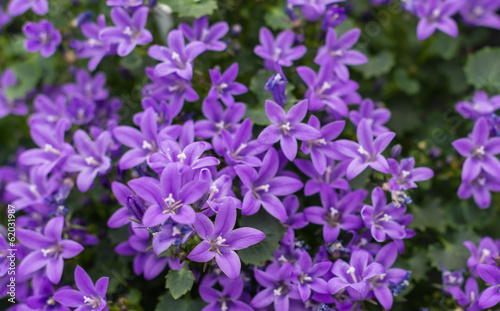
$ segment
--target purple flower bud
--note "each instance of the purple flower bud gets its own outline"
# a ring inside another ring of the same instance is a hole
[[[400,157],[402,150],[402,146],[400,144],[396,144],[391,150],[390,153],[390,157],[396,159],[397,159]]]
[[[139,221],[141,221],[145,211],[145,209],[142,203],[137,196],[131,195],[130,194],[127,198],[127,206],[126,206],[130,214],[135,216],[134,217]]]
[[[322,24],[322,29],[326,30],[331,27],[335,27],[342,23],[347,17],[346,13],[345,12],[345,8],[341,7],[337,5],[333,5],[328,9],[327,10],[324,16]]]
[[[94,15],[95,14],[91,11],[87,10],[80,14],[74,19],[73,19],[72,23],[71,23],[73,27],[78,27],[85,23],[89,22],[93,19]]]

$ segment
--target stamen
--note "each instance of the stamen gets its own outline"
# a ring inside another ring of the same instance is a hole
[[[131,27],[127,27],[123,30],[123,34],[131,36],[133,33]]]
[[[179,159],[180,163],[183,163],[184,161],[187,157],[183,151],[182,153],[178,154],[177,157]]]
[[[348,274],[350,274],[353,279],[354,282],[358,282],[357,281],[355,273],[356,269],[352,266],[345,272]]]
[[[409,174],[410,176],[410,172],[405,170],[402,171],[402,175],[405,179]]]
[[[152,150],[153,149],[153,145],[148,142],[149,141],[144,140],[142,146],[143,150],[144,149]]]
[[[387,222],[391,220],[392,218],[393,217],[387,214],[384,214],[382,218],[379,219],[382,221],[383,221]]]
[[[57,149],[53,148],[53,146],[49,144],[45,144],[44,147],[44,151],[49,152],[51,152],[56,154],[60,154],[60,151]]]

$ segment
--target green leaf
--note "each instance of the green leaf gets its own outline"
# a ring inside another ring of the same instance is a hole
[[[238,251],[238,255],[243,262],[247,264],[258,265],[265,261],[272,259],[274,257],[273,252],[279,248],[279,242],[283,237],[285,233],[285,229],[281,222],[269,214],[262,208],[261,208],[259,212],[251,216],[242,216],[240,220],[240,226],[255,228],[263,232],[266,236],[264,240],[259,243],[242,250]]]
[[[168,310],[183,311],[202,310],[206,305],[206,303],[200,299],[189,299],[189,297],[185,297],[181,299],[175,300],[172,296],[168,292],[159,297],[159,302],[154,311],[163,311]]]
[[[201,17],[205,15],[211,15],[217,7],[217,1],[215,0],[163,0],[162,2],[170,7],[173,11],[177,13],[182,17],[192,17],[197,18]]]
[[[444,233],[446,228],[446,217],[444,208],[439,199],[436,199],[429,202],[423,207],[419,207],[416,205],[411,205],[411,212],[414,217],[410,227],[423,231],[425,231],[429,228],[432,228],[438,232]]]
[[[286,14],[284,8],[278,7],[272,7],[265,13],[264,18],[266,25],[270,27],[271,29],[276,30],[281,30],[290,29],[292,25],[290,20]]]
[[[428,249],[428,254],[432,265],[440,270],[440,264],[444,265],[445,268],[449,270],[464,269],[462,268],[466,267],[467,260],[470,256],[470,253],[466,247],[462,243],[467,240],[472,241],[477,241],[477,235],[471,231],[462,231],[458,233],[454,237],[451,241],[445,241],[445,246],[437,245],[431,245]]]
[[[363,65],[350,67],[355,70],[362,73],[365,79],[371,78],[373,77],[377,77],[389,72],[391,70],[395,63],[394,57],[392,53],[386,50],[385,50],[380,53],[374,56],[368,56],[369,62]]]
[[[427,272],[429,269],[428,261],[424,254],[424,251],[420,251],[416,250],[413,256],[408,260],[408,269],[412,272],[411,277],[412,280],[418,281],[427,279]]]
[[[437,33],[435,37],[433,35],[431,43],[429,47],[429,54],[438,56],[446,60],[452,59],[458,49],[459,45],[459,40],[453,37],[451,37],[443,33]]]
[[[480,51],[468,57],[467,62],[465,67],[465,71],[468,83],[474,85],[476,89],[487,89],[493,92],[500,92],[500,48],[485,48]]]
[[[413,95],[417,94],[420,90],[420,85],[418,81],[410,77],[408,71],[402,68],[398,68],[395,73],[394,75],[394,79],[396,84],[400,90],[404,91],[405,93],[409,95]]]
[[[7,89],[6,94],[8,98],[12,99],[24,97],[29,92],[33,90],[37,85],[42,76],[42,73],[38,61],[38,57],[34,57],[27,61],[13,64],[11,67],[18,81],[17,85],[11,87]]]
[[[185,269],[179,270],[170,270],[166,277],[166,286],[170,291],[171,294],[174,299],[178,299],[189,291],[190,291],[193,285],[194,279],[194,275],[192,271]]]

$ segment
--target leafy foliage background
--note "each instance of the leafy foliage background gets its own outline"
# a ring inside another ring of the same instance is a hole
[[[438,33],[423,42],[416,39],[417,19],[402,11],[397,1],[389,6],[374,7],[366,0],[350,0],[345,4],[349,9],[349,18],[336,29],[340,34],[356,26],[363,32],[356,48],[367,54],[370,60],[368,64],[352,68],[352,79],[360,84],[359,93],[385,105],[393,113],[388,127],[397,133],[396,142],[403,146],[403,156],[414,156],[418,165],[432,168],[437,173],[433,180],[421,184],[416,192],[411,193],[414,203],[408,209],[415,216],[411,227],[418,232],[414,238],[405,241],[406,250],[395,265],[412,270],[411,287],[397,297],[393,310],[417,310],[423,306],[432,310],[447,310],[453,308],[452,300],[440,291],[441,278],[440,263],[450,270],[464,268],[469,254],[462,242],[466,240],[476,241],[481,236],[500,237],[500,195],[494,194],[492,207],[481,211],[471,200],[461,201],[456,194],[460,181],[461,159],[450,145],[452,141],[469,133],[473,124],[463,119],[453,110],[456,101],[469,99],[476,89],[484,89],[491,95],[500,93],[500,37],[498,31],[484,28],[469,28],[461,26],[458,39]],[[258,29],[264,25],[276,31],[293,27],[284,12],[285,0],[200,0],[160,0],[172,8],[172,15],[157,11],[151,13],[155,17],[148,20],[148,28],[154,33],[155,43],[165,44],[167,29],[181,22],[191,22],[194,17],[210,14],[211,23],[223,20],[231,25],[240,24],[243,32],[232,40],[225,53],[206,53],[195,61],[194,87],[202,97],[210,88],[209,70],[217,65],[224,69],[236,61],[240,66],[239,81],[249,86],[250,92],[239,98],[248,105],[247,113],[257,125],[265,125],[268,121],[264,111],[264,101],[272,95],[262,89],[270,74],[261,70],[262,62],[252,51],[258,43]],[[117,255],[111,249],[128,237],[125,229],[108,229],[105,223],[118,206],[109,190],[98,187],[83,195],[74,190],[68,204],[75,215],[87,220],[91,232],[100,238],[100,244],[87,249],[68,264],[73,266],[64,270],[70,280],[76,264],[84,265],[93,279],[106,275],[110,277],[108,299],[113,302],[112,310],[159,310],[200,310],[204,305],[194,287],[187,296],[175,300],[166,288],[168,284],[162,275],[151,281],[133,275],[130,258]],[[24,51],[21,28],[25,21],[38,19],[30,12],[16,19],[0,34],[0,69],[12,68],[21,82],[18,86],[9,90],[11,98],[25,95],[35,87],[63,83],[72,80],[68,67],[86,68],[86,60],[77,60],[68,48],[47,59]],[[140,109],[140,89],[148,80],[143,70],[155,62],[147,56],[147,47],[137,47],[133,53],[124,58],[106,57],[97,70],[106,74],[111,95],[119,97],[125,104],[120,113],[124,124],[131,124],[131,116]],[[10,116],[0,120],[0,165],[11,163],[19,146],[33,147],[25,117]],[[110,15],[104,1],[85,0],[74,6],[71,1],[50,1],[51,8],[47,18],[58,28],[76,38],[81,35],[78,29],[71,26],[71,21],[79,14],[87,10]],[[303,29],[308,53],[297,65],[313,66],[315,51],[323,42],[324,35],[318,24],[304,23],[295,30]],[[278,223],[265,227],[270,237],[263,249],[240,251],[243,261],[253,264],[266,259],[283,233]],[[284,72],[290,81],[289,102],[302,98],[306,88],[297,73],[287,68]],[[200,115],[201,101],[185,104],[184,113],[196,118]],[[301,231],[306,242],[321,236],[319,230]],[[240,221],[240,225],[255,226],[262,220],[244,216]],[[363,175],[354,181],[360,186],[369,182],[369,176]],[[301,207],[313,205],[313,201],[301,197]],[[441,155],[431,157],[429,152],[436,147],[441,149]],[[68,47],[68,36],[63,39],[63,46]],[[355,132],[351,127],[347,132],[354,138]],[[381,308],[367,305],[368,310]],[[6,214],[2,205],[2,221]]]

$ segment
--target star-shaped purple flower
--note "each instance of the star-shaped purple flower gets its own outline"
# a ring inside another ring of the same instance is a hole
[[[282,66],[289,67],[293,64],[293,61],[300,59],[306,53],[306,47],[302,45],[291,48],[295,40],[295,33],[291,30],[286,30],[282,32],[275,39],[269,28],[261,27],[259,34],[260,45],[254,48],[254,52],[266,61],[264,62],[266,69],[273,70],[276,62],[277,63]]]
[[[235,171],[241,180],[243,185],[241,193],[244,197],[242,208],[242,215],[252,215],[259,211],[261,204],[267,212],[281,221],[286,223],[287,217],[285,208],[280,200],[277,196],[289,195],[301,189],[303,185],[301,181],[293,177],[285,176],[279,176],[275,177],[278,171],[278,153],[274,148],[270,148],[264,157],[263,161],[258,173],[253,167],[242,165],[235,166]]]
[[[100,34],[102,39],[111,43],[118,43],[117,55],[122,56],[126,56],[132,52],[136,45],[145,45],[151,42],[153,38],[150,32],[145,28],[147,20],[148,12],[149,11],[147,7],[142,7],[136,10],[131,17],[122,7],[114,7],[111,12],[111,18],[115,25],[115,27],[108,27],[102,30]]]
[[[204,240],[194,248],[188,256],[190,260],[198,262],[206,262],[212,260],[214,257],[220,269],[231,279],[238,279],[241,268],[241,263],[239,258],[235,251],[243,249],[260,242],[265,238],[265,234],[258,230],[253,228],[243,228],[233,229],[236,222],[236,207],[232,205],[227,205],[220,209],[216,216],[214,225],[208,217],[203,214],[197,214],[194,226],[199,236]]]
[[[454,147],[462,156],[467,157],[464,163],[462,173],[462,178],[463,182],[470,182],[478,176],[482,170],[491,175],[496,176],[500,175],[500,160],[494,156],[500,154],[500,137],[489,138],[490,132],[490,128],[486,118],[481,118],[476,121],[473,131],[469,136],[470,137],[457,140],[452,143]]]
[[[392,177],[389,181],[389,186],[391,190],[396,191],[402,190],[404,191],[412,188],[416,188],[418,186],[414,182],[424,181],[430,179],[434,176],[434,172],[431,169],[423,167],[415,168],[415,159],[412,157],[409,158],[401,159],[399,165],[396,160],[392,159],[388,159],[390,170]]]
[[[354,125],[358,126],[359,122],[364,118],[368,120],[371,126],[374,136],[377,136],[381,134],[390,131],[383,125],[388,122],[391,116],[391,114],[389,110],[385,108],[377,108],[371,99],[366,99],[360,104],[359,111],[355,110],[351,111],[349,115],[350,120],[352,121]]]
[[[23,27],[23,32],[27,38],[25,42],[25,47],[28,52],[34,53],[40,51],[40,54],[44,57],[48,57],[55,53],[57,47],[61,42],[62,38],[60,32],[56,29],[54,27],[51,22],[46,20],[42,20],[37,23],[33,22],[27,22]]]
[[[461,9],[464,4],[465,0],[437,0],[427,1],[419,0],[414,3],[417,15],[420,19],[417,28],[417,36],[419,40],[423,40],[432,35],[435,31],[437,29],[453,37],[458,36],[458,28],[456,22],[450,17]]]
[[[302,6],[302,13],[305,19],[309,21],[315,21],[321,17],[326,11],[328,5],[339,2],[341,2],[344,0],[288,0],[288,5],[298,6]]]
[[[106,295],[109,278],[107,277],[102,277],[94,284],[88,274],[79,266],[77,266],[74,274],[75,282],[79,290],[69,289],[58,291],[54,296],[55,300],[65,306],[73,308],[78,308],[79,311],[100,311],[107,308]]]
[[[366,205],[363,208],[361,212],[365,225],[370,230],[373,237],[377,242],[384,242],[388,236],[393,239],[403,239],[406,234],[405,228],[399,222],[401,218],[413,217],[410,215],[404,215],[407,209],[403,206],[398,207],[392,203],[387,204],[387,198],[383,189],[377,186],[372,192],[371,198],[372,200],[372,206]]]
[[[357,134],[358,144],[349,140],[339,140],[334,143],[340,153],[342,153],[348,157],[353,159],[350,163],[347,169],[347,179],[352,179],[358,175],[368,167],[386,174],[390,172],[389,166],[386,159],[381,154],[388,146],[395,136],[395,133],[391,132],[387,132],[380,135],[373,141],[373,133],[368,120],[366,119],[362,119],[357,128]]]
[[[207,100],[216,100],[220,98],[225,105],[229,107],[234,105],[235,101],[233,95],[240,95],[246,93],[249,89],[244,85],[234,81],[237,77],[239,68],[238,63],[234,63],[222,74],[217,70],[211,70],[209,71],[211,79],[212,85],[207,97]]]
[[[84,130],[78,129],[73,136],[73,140],[78,153],[77,155],[71,155],[65,163],[64,170],[70,172],[79,172],[76,182],[79,190],[82,192],[86,192],[92,185],[94,180],[97,175],[103,175],[107,173],[111,167],[111,160],[106,154],[111,141],[111,134],[108,132],[104,132],[93,142]]]
[[[191,42],[201,42],[205,44],[206,50],[217,51],[222,51],[226,49],[227,45],[226,42],[219,40],[226,35],[229,30],[229,25],[225,22],[219,22],[209,26],[208,16],[204,16],[195,20],[192,27],[184,23],[179,24],[179,28],[187,39]]]
[[[201,298],[209,304],[208,306],[204,308],[204,311],[215,310],[229,310],[248,311],[252,311],[253,309],[245,303],[239,300],[243,293],[244,283],[242,278],[238,278],[234,280],[221,276],[218,281],[223,288],[222,292],[211,287],[201,284],[199,291]]]
[[[325,46],[320,47],[314,62],[321,65],[325,63],[329,59],[333,60],[333,69],[336,74],[341,80],[346,81],[349,79],[349,71],[346,65],[360,65],[368,62],[367,57],[360,52],[355,50],[350,49],[355,45],[359,38],[361,33],[360,29],[354,29],[350,30],[338,38],[334,28],[329,28],[327,33]]]
[[[475,120],[481,117],[488,117],[497,110],[500,109],[500,96],[494,96],[489,98],[487,93],[483,91],[477,91],[472,98],[472,102],[462,101],[456,104],[455,108],[463,117]]]
[[[193,67],[192,62],[195,58],[206,50],[206,45],[201,42],[191,42],[186,47],[182,32],[179,30],[171,30],[167,39],[169,47],[154,45],[149,49],[148,54],[151,57],[162,62],[155,67],[155,74],[161,77],[175,73],[184,79],[191,80],[193,72]]]
[[[17,229],[16,236],[23,245],[34,250],[29,255],[25,257],[19,266],[19,274],[26,275],[37,271],[45,267],[47,276],[52,283],[58,284],[61,278],[64,266],[64,259],[72,258],[79,254],[84,248],[77,242],[70,240],[63,240],[61,236],[63,231],[64,223],[64,216],[58,216],[48,221],[43,230],[43,234],[34,231],[23,229]]]
[[[500,268],[494,265],[480,264],[477,267],[477,271],[479,275],[490,287],[487,288],[480,294],[478,304],[479,308],[483,309],[487,309],[496,306],[500,301],[500,293],[499,289],[500,285]]]
[[[268,118],[273,124],[265,128],[258,137],[258,141],[265,144],[273,144],[280,141],[281,148],[286,157],[291,161],[295,159],[298,147],[297,143],[297,139],[302,140],[311,140],[321,137],[321,133],[313,127],[300,122],[306,117],[308,106],[308,100],[304,100],[294,105],[286,114],[281,106],[271,101],[266,101],[265,107]]]
[[[458,190],[458,197],[462,199],[467,199],[473,196],[473,198],[478,207],[482,209],[489,207],[491,203],[491,195],[490,191],[500,192],[500,178],[496,176],[491,175],[483,171],[476,177],[472,180],[468,182],[463,181]]]
[[[370,254],[364,250],[357,250],[352,252],[349,264],[341,259],[337,259],[334,263],[331,272],[336,276],[328,281],[328,287],[330,294],[335,294],[346,287],[350,297],[359,300],[363,300],[367,295],[370,288],[369,283],[369,279],[376,276],[384,273],[384,268],[380,263],[374,262],[368,263],[372,260]]]

